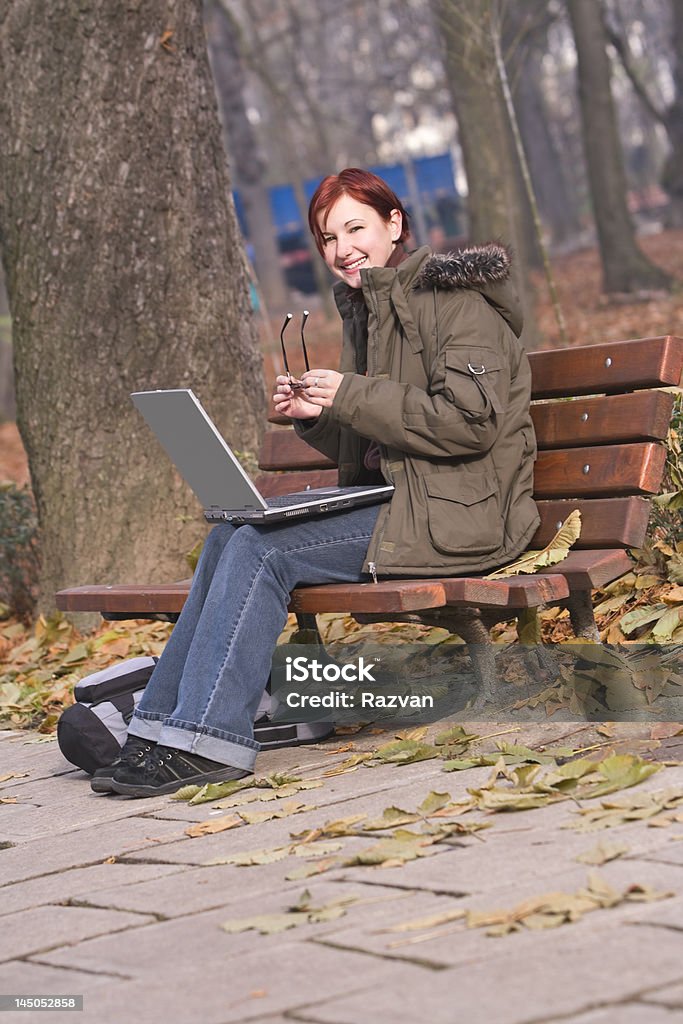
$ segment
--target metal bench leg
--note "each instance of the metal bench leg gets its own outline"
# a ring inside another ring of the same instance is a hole
[[[291,638],[289,642],[296,644],[308,644],[323,647],[323,642],[317,627],[317,620],[315,614],[311,613],[297,613],[296,616],[298,628]]]
[[[594,615],[592,601],[592,595],[590,590],[577,590],[572,592],[566,602],[570,615],[573,630],[576,637],[598,642],[600,638]]]
[[[452,620],[453,632],[457,633],[466,643],[473,668],[478,691],[476,699],[472,706],[472,710],[483,710],[486,703],[494,703],[495,685],[497,677],[494,648],[488,627],[484,623],[478,611],[461,610],[453,614]]]
[[[516,616],[516,620],[519,643],[523,651],[524,661],[536,678],[538,671],[549,674],[552,679],[556,679],[560,673],[556,659],[552,652],[543,646],[540,614],[541,606],[520,610]]]

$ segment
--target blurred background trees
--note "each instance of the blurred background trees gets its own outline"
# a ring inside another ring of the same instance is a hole
[[[379,0],[351,0],[342,6],[334,0],[204,0],[204,20],[240,226],[251,262],[256,302],[274,317],[298,301],[331,312],[327,274],[312,252],[304,221],[307,203],[318,179],[347,165],[381,167],[413,214],[413,242],[442,248],[496,236],[512,244],[517,257],[518,285],[532,308],[529,269],[540,265],[539,245],[512,144],[493,56],[493,35],[498,33],[543,226],[543,242],[555,253],[599,241],[606,293],[633,293],[669,285],[665,276],[638,252],[638,231],[683,226],[683,4],[676,0]],[[13,415],[8,353],[9,312],[0,281],[0,415]],[[604,120],[595,128],[589,122],[601,112]],[[581,48],[594,47],[580,61]]]
[[[321,282],[306,256],[305,206],[319,178],[350,164],[383,168],[413,213],[414,242],[436,245],[499,237],[513,244],[517,257],[522,292],[529,291],[528,268],[539,265],[539,248],[512,143],[493,54],[493,38],[498,34],[542,222],[542,239],[555,253],[600,241],[607,293],[635,293],[670,283],[638,253],[637,231],[683,222],[683,99],[683,6],[675,0],[437,0],[354,0],[342,6],[331,0],[206,0],[207,27],[222,109],[230,105],[217,68],[239,55],[243,68],[243,108],[267,162],[263,180],[269,187],[275,234],[288,293],[319,291]],[[237,197],[241,224],[252,245],[257,273],[268,305],[276,309],[282,296],[265,283],[258,226],[249,224],[248,195]],[[434,178],[431,187],[420,161],[442,155],[450,160],[451,184]],[[575,31],[588,19],[594,51],[581,65]],[[236,170],[244,157],[236,134],[232,140],[225,113],[227,147]],[[590,117],[604,110],[601,126],[593,129]],[[605,225],[615,222],[620,230],[613,239]],[[610,166],[610,180],[600,188]]]

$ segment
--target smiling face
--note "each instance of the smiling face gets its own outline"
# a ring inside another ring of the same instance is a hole
[[[323,238],[323,258],[334,274],[353,288],[361,288],[360,271],[365,268],[385,266],[394,248],[393,243],[399,239],[402,228],[402,216],[398,210],[392,210],[388,221],[384,220],[374,208],[344,194],[326,211],[319,217],[319,225]]]

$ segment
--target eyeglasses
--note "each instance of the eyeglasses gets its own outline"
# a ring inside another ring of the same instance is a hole
[[[293,317],[293,313],[287,313],[280,333],[280,337],[284,366],[290,387],[294,390],[301,389],[305,387],[304,383],[299,379],[293,376],[290,370],[287,357],[284,340],[284,334],[286,329]],[[300,336],[306,370],[309,372],[310,368],[304,336],[304,328],[309,315],[309,311],[304,309],[303,313],[300,332]]]

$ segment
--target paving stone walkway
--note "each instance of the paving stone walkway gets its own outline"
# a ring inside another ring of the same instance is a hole
[[[296,796],[312,807],[297,814],[193,838],[185,830],[231,812],[208,803],[193,806],[164,797],[141,801],[92,794],[86,776],[65,763],[55,741],[32,734],[0,732],[0,995],[83,995],[84,1012],[22,1010],[0,1015],[0,1024],[14,1020],[205,1024],[251,1021],[326,1024],[456,1024],[672,1024],[683,1019],[683,820],[659,828],[644,820],[585,834],[565,827],[576,817],[577,805],[571,800],[528,811],[490,815],[471,811],[462,821],[488,820],[491,828],[430,847],[424,856],[396,867],[344,866],[300,882],[285,877],[307,861],[294,856],[252,867],[208,863],[233,854],[286,845],[292,835],[353,815],[379,817],[388,806],[414,809],[430,791],[447,792],[457,801],[490,777],[490,767],[443,774],[441,761],[429,760],[403,766],[380,765],[330,777],[322,773],[349,758],[348,737],[259,755],[258,775],[279,771],[325,782]],[[646,886],[671,895],[650,902],[625,902],[589,913],[574,923],[493,937],[455,917],[455,911],[491,911],[551,892],[575,893],[586,886],[590,868],[576,859],[599,842],[621,843],[628,851],[596,870],[620,894],[630,886]],[[226,932],[220,925],[238,918],[286,912],[307,888],[315,908],[349,897],[345,914],[273,934]],[[683,737],[673,737],[648,754],[665,765],[653,777],[617,796],[683,790]],[[577,748],[605,741],[590,725],[563,723],[522,727],[511,739],[534,746],[559,741]],[[620,750],[643,750],[649,727],[619,726]],[[398,924],[449,912],[452,922],[411,931],[387,930]],[[392,737],[361,734],[352,737],[355,751],[374,749]],[[342,839],[346,857],[373,844],[378,836]]]

